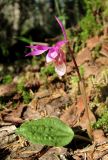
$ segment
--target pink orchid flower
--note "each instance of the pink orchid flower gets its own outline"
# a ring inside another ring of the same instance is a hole
[[[55,17],[57,21],[61,28],[62,32],[64,36],[64,40],[62,41],[57,42],[54,46],[51,47],[43,45],[32,45],[27,47],[31,48],[32,51],[25,56],[34,56],[39,55],[45,52],[45,51],[49,51],[48,52],[46,56],[46,62],[54,62],[55,66],[55,70],[56,72],[59,76],[63,76],[66,72],[66,62],[64,53],[62,49],[62,46],[67,43],[67,38],[65,30],[63,25],[61,21],[56,17]]]

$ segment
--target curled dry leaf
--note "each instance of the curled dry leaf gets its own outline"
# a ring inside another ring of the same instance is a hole
[[[0,85],[0,96],[10,96],[16,92],[16,84],[14,83],[10,83],[12,84],[6,84]]]

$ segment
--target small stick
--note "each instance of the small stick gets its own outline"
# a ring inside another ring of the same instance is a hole
[[[52,148],[52,146],[44,146],[39,152],[35,153],[31,157],[33,157],[31,158],[32,160],[38,160],[39,158],[42,157],[49,149]],[[33,158],[33,159],[32,158]]]

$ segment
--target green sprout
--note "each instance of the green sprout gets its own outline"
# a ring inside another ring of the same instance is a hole
[[[97,129],[97,128],[101,128],[105,130],[104,131],[108,132],[108,111],[107,111],[102,114],[102,115],[93,126],[93,127]]]

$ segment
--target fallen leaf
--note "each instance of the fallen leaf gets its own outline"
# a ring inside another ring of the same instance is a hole
[[[73,104],[73,105],[69,107],[64,110],[62,115],[60,117],[61,120],[67,124],[72,127],[77,123],[78,119],[76,108],[75,104]]]
[[[76,108],[77,106],[77,114],[79,118],[79,120],[78,124],[77,124],[74,126],[79,125],[81,126],[83,130],[87,129],[87,123],[88,121],[87,120],[88,118],[84,109],[85,109],[83,104],[82,97],[83,96],[79,96],[79,97],[77,101]],[[95,122],[96,122],[96,121],[95,117],[93,113],[89,108],[89,119],[90,117],[91,124]],[[88,97],[88,101],[89,103],[89,99]]]
[[[87,48],[84,48],[78,52],[76,59],[77,65],[80,66],[80,65],[85,63],[86,62],[90,61],[92,59],[90,50],[86,47]]]
[[[93,138],[95,143],[98,144],[102,143],[107,141],[107,139],[104,134],[103,130],[99,129],[97,129],[93,131]]]
[[[16,108],[11,111],[5,111],[5,110],[1,113],[2,117],[2,119],[6,122],[10,122],[14,124],[20,124],[24,121],[23,120],[22,118],[24,113],[26,109],[26,106],[24,105],[18,105]]]
[[[85,63],[83,64],[84,72],[84,78],[86,79],[92,75],[96,76],[97,75],[99,71],[99,67],[96,65],[91,64],[87,63]]]
[[[91,50],[98,44],[99,44],[100,40],[98,36],[94,36],[96,37],[93,37],[87,40],[86,43],[87,47]]]
[[[102,44],[102,47],[100,51],[101,54],[108,58],[108,44]]]
[[[108,66],[108,58],[106,57],[99,57],[95,62],[101,66]]]
[[[12,84],[6,84],[0,85],[0,96],[9,96],[15,93],[16,89],[16,84],[14,83],[10,83]]]

